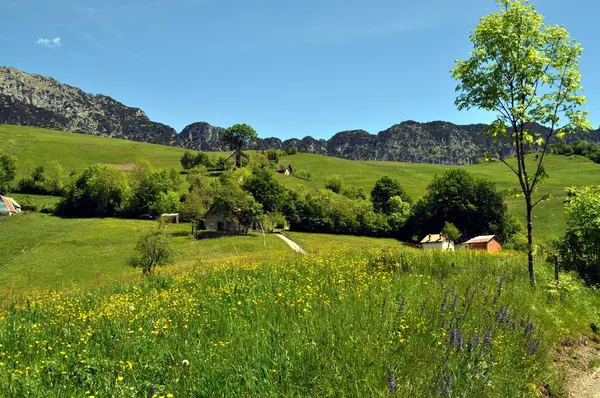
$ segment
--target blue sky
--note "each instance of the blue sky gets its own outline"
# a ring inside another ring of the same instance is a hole
[[[449,72],[456,58],[465,58],[470,50],[469,33],[476,25],[480,17],[495,10],[494,0],[431,0],[427,1],[375,0],[48,0],[0,0],[2,17],[0,28],[0,64],[51,77],[89,92],[106,94],[128,105],[142,108],[151,119],[171,125],[179,131],[189,123],[202,120],[221,127],[243,122],[251,124],[261,136],[328,138],[336,132],[349,129],[363,129],[374,133],[407,119],[422,121],[443,120],[459,123],[489,122],[493,116],[476,111],[457,111],[454,105],[454,83]],[[600,43],[597,24],[600,6],[593,0],[539,0],[533,2],[549,23],[562,23],[585,48],[581,65],[588,109],[595,128],[600,122]]]

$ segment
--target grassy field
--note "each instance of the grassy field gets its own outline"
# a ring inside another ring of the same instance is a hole
[[[398,240],[387,238],[376,238],[345,235],[320,234],[316,233],[292,232],[286,231],[284,234],[296,243],[307,252],[311,254],[317,254],[321,252],[330,250],[333,248],[342,248],[362,250],[367,249],[391,249],[400,247],[404,244]]]
[[[114,164],[119,165],[130,164],[140,159],[147,160],[156,168],[181,168],[179,161],[185,149],[111,138],[21,126],[0,125],[0,134],[1,139],[0,149],[17,157],[18,161],[17,180],[27,176],[37,166],[43,166],[54,160],[58,160],[64,168],[65,178],[73,170],[79,172],[92,163]],[[212,153],[211,157],[216,160],[221,154]]]
[[[146,159],[158,168],[172,167],[179,168],[179,160],[184,151],[183,149],[108,138],[17,126],[0,125],[0,136],[9,138],[0,140],[0,149],[17,156],[19,163],[17,180],[26,175],[36,166],[48,164],[52,160],[58,160],[64,165],[66,175],[72,170],[80,171],[90,164],[96,162],[112,164],[129,164],[138,159]],[[312,175],[311,181],[307,182],[296,178],[277,175],[280,181],[288,187],[303,185],[311,187],[323,187],[326,176],[337,174],[342,177],[346,185],[360,186],[369,192],[377,179],[386,175],[400,179],[410,194],[416,199],[424,194],[427,185],[435,174],[439,174],[453,166],[388,162],[352,161],[331,157],[308,154],[298,154],[281,158],[281,163],[290,164],[296,169],[309,169]],[[563,207],[564,187],[572,185],[600,184],[600,166],[582,157],[548,156],[545,165],[549,177],[540,188],[539,195],[549,192],[553,195],[553,199],[537,207],[534,216],[534,227],[539,241],[546,242],[563,233],[565,226]],[[518,187],[516,178],[507,167],[499,163],[461,166],[476,176],[492,179],[503,190]],[[509,209],[524,218],[523,199],[507,197]],[[224,153],[210,153],[214,160]]]
[[[369,193],[378,178],[388,175],[399,179],[413,198],[418,198],[424,194],[427,185],[435,174],[440,174],[451,167],[464,168],[474,175],[494,181],[501,190],[515,189],[519,186],[515,175],[502,163],[493,163],[463,166],[447,166],[390,162],[377,162],[353,161],[331,157],[306,154],[298,154],[282,158],[282,163],[289,163],[296,169],[310,169],[312,176],[309,182],[292,177],[278,176],[283,184],[289,187],[300,185],[312,187],[323,187],[326,177],[332,175],[340,175],[345,184],[362,187]],[[563,208],[564,188],[573,185],[600,185],[600,166],[582,157],[550,156],[545,159],[545,168],[549,176],[540,187],[538,197],[549,191],[553,197],[550,201],[540,204],[534,211],[534,225],[536,236],[542,241],[549,241],[554,236],[560,236],[565,228],[565,220]],[[522,198],[506,197],[510,211],[520,216],[524,226],[525,205]],[[533,164],[533,158],[529,161]]]
[[[507,253],[494,255],[466,252],[445,253],[402,248],[395,251],[371,250],[365,253],[334,251],[318,256],[273,259],[263,263],[221,264],[209,273],[196,271],[172,277],[155,277],[132,284],[120,284],[105,288],[28,295],[27,299],[0,313],[0,396],[94,396],[147,397],[151,391],[163,397],[206,396],[379,396],[510,397],[565,396],[562,367],[554,365],[554,347],[569,345],[569,338],[588,332],[590,322],[600,322],[600,297],[569,275],[562,275],[562,284],[555,288],[550,270],[540,266],[538,289],[528,287],[524,257]]]
[[[73,286],[89,287],[139,277],[142,272],[126,267],[126,260],[132,253],[140,233],[145,229],[155,227],[155,222],[118,219],[65,219],[37,213],[28,213],[0,219],[0,229],[3,233],[0,242],[0,278],[3,282],[0,287],[0,296],[5,298],[12,293],[17,295],[31,288],[59,290]],[[170,224],[168,228],[172,235],[173,246],[177,253],[176,266],[166,268],[164,272],[172,272],[191,267],[207,267],[214,263],[234,260],[245,261],[282,256],[292,253],[289,247],[273,235],[253,235],[201,240],[194,240],[189,233],[192,224]]]

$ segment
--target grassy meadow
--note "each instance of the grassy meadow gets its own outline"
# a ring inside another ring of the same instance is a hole
[[[555,364],[557,346],[569,346],[583,335],[591,335],[590,323],[600,324],[600,295],[571,274],[561,272],[561,283],[556,286],[550,266],[537,259],[538,288],[530,289],[524,255],[507,251],[495,254],[459,251],[453,253],[415,250],[393,239],[284,232],[309,253],[301,257],[274,235],[254,234],[196,241],[190,237],[190,224],[169,224],[177,262],[148,279],[125,265],[142,231],[155,227],[155,222],[109,218],[75,219],[28,211],[0,220],[0,277],[4,282],[0,287],[0,396],[56,397],[315,396],[399,396],[500,397],[566,396],[564,368]],[[157,168],[178,167],[183,149],[25,127],[0,126],[0,148],[18,157],[20,179],[36,166],[58,159],[68,171],[80,171],[93,162],[122,165],[146,158]],[[414,199],[422,195],[433,175],[445,171],[449,166],[380,162],[361,162],[299,153],[281,160],[297,169],[310,168],[312,181],[276,175],[285,186],[323,187],[326,176],[338,174],[349,184],[370,190],[376,179],[387,174],[400,179]],[[549,156],[545,167],[550,176],[543,187],[556,197],[536,209],[537,236],[543,240],[563,233],[563,187],[570,185],[599,184],[600,166],[585,159]],[[515,180],[501,164],[463,166],[475,175],[493,179],[502,190],[515,187]],[[15,199],[44,208],[55,205],[57,197],[14,194]],[[521,212],[520,199],[507,198],[511,211]]]
[[[66,219],[39,213],[24,213],[10,217],[0,219],[0,231],[4,231],[0,243],[0,276],[3,282],[0,287],[0,298],[21,294],[31,289],[46,289],[59,290],[75,286],[86,287],[140,278],[140,271],[126,267],[126,260],[132,253],[140,234],[146,229],[155,228],[155,222],[149,221],[106,218],[78,219]],[[191,224],[169,224],[168,229],[172,236],[173,248],[177,251],[176,266],[165,268],[164,273],[194,267],[204,269],[217,262],[236,260],[263,259],[292,253],[288,246],[275,236],[256,234],[215,239],[193,240],[190,234]]]
[[[0,396],[69,396],[174,397],[193,396],[383,396],[516,397],[565,396],[564,373],[553,361],[553,348],[588,330],[590,321],[600,322],[600,297],[567,274],[557,289],[551,281],[551,271],[539,266],[540,284],[536,290],[528,286],[524,256],[508,253],[492,255],[469,252],[446,253],[400,248],[393,250],[346,251],[336,250],[321,255],[254,262],[221,263],[209,273],[196,270],[171,277],[156,277],[132,284],[123,283],[101,288],[30,294],[28,298],[0,312]]]

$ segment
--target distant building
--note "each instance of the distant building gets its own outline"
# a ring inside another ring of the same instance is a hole
[[[206,214],[203,222],[200,227],[202,229],[223,232],[230,234],[245,234],[252,230],[258,229],[258,225],[252,225],[251,228],[248,228],[236,221],[231,221],[226,219],[218,213],[215,207],[213,205]]]
[[[277,170],[277,174],[278,173],[286,175],[291,175],[293,174],[293,170],[292,166],[288,164],[288,165],[285,169],[279,170]]]
[[[421,245],[424,250],[436,249],[441,250],[454,250],[454,242],[448,239],[445,235],[439,234],[429,234],[420,241]]]
[[[465,246],[466,244],[470,250],[482,250],[490,252],[495,252],[501,250],[501,243],[498,237],[494,235],[486,235],[482,236],[478,236],[471,239],[465,242]]]

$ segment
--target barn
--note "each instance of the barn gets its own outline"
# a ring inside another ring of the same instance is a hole
[[[441,250],[454,250],[454,242],[448,239],[445,235],[439,234],[429,234],[423,238],[420,242],[424,250],[436,249]]]
[[[501,250],[501,243],[498,237],[494,235],[485,235],[483,236],[478,236],[471,239],[465,242],[465,245],[471,250],[481,250],[491,252],[495,252]]]

